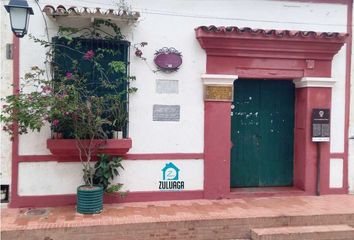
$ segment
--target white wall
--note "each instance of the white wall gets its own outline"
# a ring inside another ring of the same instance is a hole
[[[204,108],[202,86],[200,76],[205,72],[206,58],[195,37],[194,28],[201,25],[232,26],[259,28],[269,29],[273,28],[278,29],[346,32],[347,10],[345,5],[337,4],[323,4],[260,0],[227,0],[221,1],[201,0],[130,0],[133,9],[141,12],[141,18],[134,26],[122,26],[123,33],[132,44],[147,41],[149,45],[142,49],[144,55],[147,59],[147,64],[134,56],[131,50],[131,74],[136,76],[137,80],[134,84],[140,90],[130,98],[130,136],[133,140],[133,147],[129,153],[198,153],[203,151]],[[22,163],[20,169],[20,194],[36,194],[72,192],[79,180],[78,172],[76,164],[51,163]],[[334,58],[333,67],[333,77],[338,81],[333,90],[332,134],[331,151],[340,153],[344,148],[344,82],[345,48]],[[154,67],[153,60],[155,51],[163,47],[174,47],[183,53],[183,63],[179,71],[171,74],[155,73],[150,69]],[[21,40],[21,76],[25,74],[31,66],[36,65],[45,68],[43,55],[46,51],[26,37]],[[46,148],[46,140],[50,135],[49,127],[38,133],[32,133],[20,137],[20,154],[29,155],[37,155],[50,154]],[[152,109],[154,104],[168,104],[181,106],[181,120],[177,122],[152,122]],[[45,0],[39,2],[42,7],[47,4],[61,4],[67,6],[82,6],[108,8],[113,7],[112,1],[92,1]],[[34,9],[35,15],[31,17],[29,33],[46,40],[42,15],[34,4],[34,0],[28,1]],[[156,79],[170,79],[179,81],[179,94],[156,94],[155,89]],[[160,161],[127,161],[126,173],[139,171],[135,164],[140,163],[156,172]],[[133,176],[126,174],[124,179],[131,190],[152,190],[152,185],[140,185]],[[35,179],[30,180],[34,175],[34,171],[45,180],[47,172],[55,173],[57,177],[48,179],[43,185],[36,185]],[[57,23],[47,19],[51,38],[57,30]],[[67,174],[66,169],[72,168],[75,173],[67,176],[65,183],[61,180],[61,174]],[[198,184],[191,189],[200,189],[201,174],[193,180]],[[202,164],[198,162],[195,171],[200,171]],[[193,177],[194,172],[185,177]],[[54,190],[50,186],[57,186]],[[75,21],[76,25],[81,21]],[[189,164],[193,162],[188,160]]]
[[[329,187],[332,188],[342,188],[343,186],[343,169],[344,167],[343,162],[344,160],[340,158],[331,158],[330,161],[330,165]]]
[[[9,18],[4,7],[3,6],[5,2],[1,1],[0,6],[0,49],[1,47],[0,54],[1,52],[0,61],[1,59],[0,68],[0,75],[1,73],[0,82],[0,99],[12,93],[12,86],[11,88],[12,80],[12,67],[13,61],[6,59],[6,44],[12,44],[12,35],[10,23]],[[11,142],[8,135],[4,132],[0,130],[0,161],[1,167],[0,180],[1,184],[11,184],[11,155],[12,153]],[[0,122],[0,128],[1,130],[3,126]]]
[[[351,77],[350,96],[351,96],[350,101],[350,108],[349,129],[349,164],[348,162],[349,168],[349,190],[353,195],[354,193],[354,79],[353,81],[354,73],[354,55],[352,50],[352,58]],[[352,43],[354,46],[354,38],[352,38]],[[352,31],[354,31],[354,27],[352,27]],[[353,18],[353,22],[354,24],[354,20]]]
[[[346,31],[346,5],[321,4],[271,1],[218,1],[218,5],[213,1],[176,1],[153,1],[131,0],[132,8],[141,12],[141,18],[135,26],[123,27],[123,32],[132,44],[144,41],[149,43],[143,50],[144,55],[147,59],[148,66],[131,53],[131,74],[137,77],[135,86],[140,90],[130,98],[130,136],[133,140],[133,147],[129,153],[160,153],[181,152],[188,153],[203,152],[203,135],[204,111],[200,75],[205,72],[205,55],[195,38],[194,28],[200,25],[232,25],[252,27],[325,31]],[[183,55],[183,63],[181,68],[178,72],[169,74],[153,73],[150,68],[154,68],[153,59],[155,51],[165,46],[177,48]],[[50,133],[48,129],[42,131],[39,135],[35,133],[20,138],[20,154],[48,154],[45,142]],[[26,38],[21,43],[21,76],[34,64],[44,67],[43,60],[38,57],[34,58],[30,52],[36,51],[36,56],[44,55],[44,50]],[[152,108],[153,104],[176,104],[181,105],[181,122],[152,122]],[[155,79],[172,79],[179,80],[180,93],[172,95],[155,94]],[[39,37],[46,38],[43,19],[39,12],[32,2],[36,14],[31,19],[29,33]],[[341,72],[344,53],[335,58],[333,74],[338,81],[338,85],[334,89],[335,94],[341,97],[343,77]],[[90,1],[67,1],[40,1],[41,5],[58,3],[69,6],[87,6],[98,7]],[[338,139],[343,136],[343,126],[333,130],[339,136],[334,142],[340,145],[332,147],[334,151],[340,151],[344,145]],[[334,117],[334,122],[341,122],[343,117],[344,106],[337,109],[339,115]],[[52,37],[56,31],[56,23],[48,19],[49,30]],[[112,7],[112,1],[104,1],[97,5],[103,8]],[[337,123],[333,128],[342,125]],[[342,98],[335,101],[342,102]]]
[[[345,80],[346,72],[346,46],[343,46],[337,55],[335,55],[333,60],[332,67],[332,78],[337,81],[332,89],[332,95],[331,118],[331,132],[330,153],[344,153],[344,142],[345,120],[345,94],[346,78]]]
[[[354,127],[353,120],[354,120],[353,115],[353,110],[351,107],[351,118],[349,136],[351,138],[349,141],[349,182],[349,192],[352,194],[354,194],[354,130],[353,132]],[[353,86],[352,84],[351,93],[352,97],[351,98],[353,99],[353,95],[354,91]],[[351,102],[351,106],[353,106],[353,100]]]
[[[166,164],[171,162],[177,166],[180,170],[180,181],[184,181],[184,190],[203,190],[203,172],[204,174],[203,160],[198,160],[143,160],[123,161],[122,164],[125,170],[120,171],[120,176],[115,179],[115,182],[124,184],[122,190],[131,192],[140,191],[159,191],[159,183],[162,179],[162,170]],[[19,196],[41,195],[72,194],[76,193],[77,186],[82,185],[81,163],[65,163],[51,162],[33,163],[20,163],[19,168]]]

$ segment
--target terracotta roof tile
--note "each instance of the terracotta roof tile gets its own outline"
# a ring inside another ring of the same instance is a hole
[[[350,34],[345,33],[331,32],[326,32],[304,31],[282,30],[269,29],[271,30],[259,29],[254,29],[247,27],[241,28],[234,26],[230,26],[224,27],[226,26],[217,27],[213,25],[209,26],[200,26],[196,28],[196,31],[200,29],[205,32],[221,33],[240,34],[260,35],[272,37],[287,37],[291,38],[295,37],[310,38],[315,38],[336,39],[334,38],[341,39],[346,37]]]
[[[55,6],[51,5],[46,5],[43,9],[42,11],[46,13],[47,16],[55,17],[60,16],[65,16],[78,17],[82,16],[91,17],[116,18],[124,18],[128,20],[132,20],[135,21],[140,17],[140,13],[135,11],[129,11],[114,9],[104,9],[97,7],[98,8],[78,7],[74,6],[68,7],[66,7],[62,5]]]

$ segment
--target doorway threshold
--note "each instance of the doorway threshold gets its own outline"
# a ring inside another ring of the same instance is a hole
[[[234,198],[253,197],[257,197],[288,196],[299,196],[310,195],[303,190],[295,187],[250,187],[248,188],[231,188],[230,193],[230,198]]]

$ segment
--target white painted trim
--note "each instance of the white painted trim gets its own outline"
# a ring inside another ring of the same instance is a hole
[[[233,85],[233,82],[239,77],[236,75],[230,75],[212,74],[203,74],[201,77],[202,80],[204,85]]]
[[[342,188],[343,186],[343,159],[339,158],[331,158],[330,161],[330,166],[329,187],[332,188]]]
[[[314,77],[304,77],[300,79],[295,79],[294,82],[296,88],[313,87],[328,87],[330,88],[334,86],[336,82],[337,81],[332,78],[328,78]]]
[[[330,138],[328,137],[312,137],[312,142],[330,142]]]

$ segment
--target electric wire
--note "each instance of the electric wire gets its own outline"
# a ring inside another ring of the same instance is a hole
[[[287,21],[265,20],[261,19],[243,18],[226,17],[207,15],[198,15],[191,13],[175,12],[159,10],[154,9],[142,8],[134,8],[134,11],[138,11],[142,13],[154,15],[169,16],[182,17],[186,18],[209,19],[211,20],[216,19],[221,20],[242,21],[247,22],[270,23],[285,24],[304,25],[329,26],[346,27],[348,24],[334,24],[314,22],[310,23],[309,22]],[[85,0],[81,0],[78,2],[82,3],[97,4],[97,6],[105,5],[106,6],[110,6],[112,9],[118,5],[112,4]],[[73,4],[69,6],[84,7],[88,7],[81,4]],[[44,5],[51,4],[51,2],[45,1],[40,1]],[[203,0],[193,0],[202,2]]]

